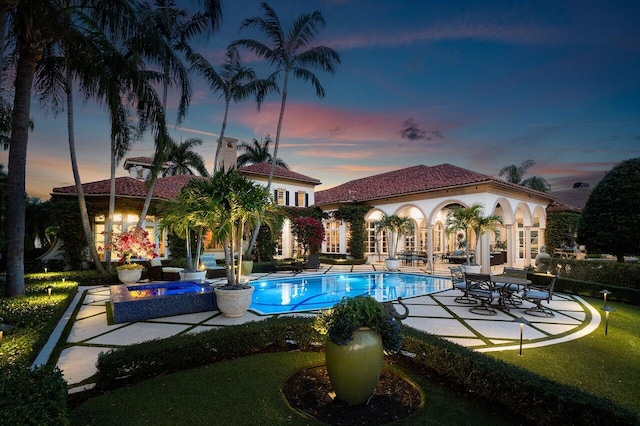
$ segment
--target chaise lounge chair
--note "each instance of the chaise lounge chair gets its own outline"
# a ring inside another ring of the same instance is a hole
[[[270,258],[271,267],[274,272],[283,271],[291,271],[295,273],[303,272],[302,271],[303,267],[301,264],[279,265],[274,258]]]
[[[300,265],[302,269],[314,269],[317,271],[320,267],[319,253],[314,253],[309,255],[307,262],[301,265]]]

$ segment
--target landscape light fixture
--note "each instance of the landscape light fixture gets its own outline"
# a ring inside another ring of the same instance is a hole
[[[605,311],[605,335],[608,335],[608,330],[609,314],[615,312],[615,310],[613,307],[607,306],[606,305],[600,308],[600,309],[604,311]]]
[[[52,286],[48,286],[47,289],[48,297],[51,298],[51,296],[53,288]]]
[[[602,290],[598,292],[601,294],[603,294],[604,302],[604,306],[607,306],[607,295],[612,294],[609,290],[605,289]]]
[[[523,356],[523,333],[524,325],[531,325],[531,324],[527,319],[523,317],[520,317],[513,320],[513,322],[515,322],[519,323],[520,327],[520,341],[519,352],[519,356]]]
[[[44,267],[44,273],[46,274],[48,272],[48,268],[46,267]]]

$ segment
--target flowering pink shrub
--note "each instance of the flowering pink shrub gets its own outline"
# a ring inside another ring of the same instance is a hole
[[[155,252],[156,245],[149,240],[147,231],[139,227],[134,227],[123,233],[113,233],[111,236],[111,242],[108,246],[112,251],[118,254],[120,263],[130,263],[132,258],[153,258],[157,256]]]
[[[292,231],[298,240],[298,241],[304,248],[306,253],[307,249],[311,253],[315,253],[319,251],[321,245],[325,238],[325,230],[323,225],[319,220],[309,217],[301,217],[294,220],[292,226]]]

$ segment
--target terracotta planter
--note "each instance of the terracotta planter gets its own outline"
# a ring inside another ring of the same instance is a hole
[[[381,338],[377,332],[368,328],[360,328],[354,332],[353,339],[345,345],[338,345],[327,339],[325,351],[326,364],[330,380],[337,397],[351,405],[355,405],[365,403],[373,393],[377,384],[383,360],[383,347]]]
[[[132,284],[137,282],[141,278],[143,269],[139,268],[134,269],[117,269],[118,278],[122,283],[127,284]]]
[[[392,271],[398,271],[400,266],[400,260],[398,259],[386,259],[385,264],[387,270]]]
[[[218,309],[222,312],[225,317],[242,317],[251,304],[254,287],[250,287],[247,289],[233,289],[229,290],[218,288],[214,288]]]

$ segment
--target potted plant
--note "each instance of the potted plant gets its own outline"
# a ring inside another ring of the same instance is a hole
[[[119,264],[116,268],[119,280],[125,284],[129,284],[137,282],[141,277],[144,267],[140,264],[131,262],[133,258],[140,259],[148,259],[156,257],[155,246],[148,238],[148,232],[139,227],[133,227],[122,233],[113,233],[109,245],[110,249],[119,256]]]
[[[352,405],[363,404],[372,395],[377,383],[383,360],[383,350],[392,353],[400,349],[402,342],[400,335],[400,324],[370,295],[362,295],[351,298],[344,298],[331,309],[323,311],[315,320],[314,327],[320,333],[327,336],[325,350],[326,365],[331,383],[338,398]]]
[[[476,263],[471,262],[468,233],[470,229],[474,231],[476,244],[476,253],[478,253],[478,249],[480,238],[486,231],[492,231],[498,234],[497,225],[504,223],[500,216],[493,214],[486,216],[482,215],[484,207],[480,203],[475,203],[469,207],[454,206],[450,209],[447,217],[446,226],[447,232],[453,232],[462,231],[464,234],[464,240],[467,262],[463,265],[466,272],[481,273],[481,265]]]
[[[394,271],[398,271],[400,264],[400,260],[396,258],[398,243],[401,236],[413,232],[414,228],[412,220],[408,217],[401,217],[397,215],[387,215],[383,213],[382,218],[373,225],[375,225],[376,233],[384,233],[387,240],[387,244],[389,256],[385,262],[387,270]]]
[[[206,270],[199,270],[200,258],[202,247],[203,236],[207,229],[205,222],[205,216],[201,208],[199,199],[194,197],[193,193],[189,189],[186,184],[179,196],[162,204],[159,215],[162,219],[159,228],[173,233],[185,241],[187,268],[179,273],[181,280],[203,280],[206,276]],[[195,251],[193,245],[195,241]]]
[[[214,239],[222,243],[227,267],[227,284],[214,289],[219,310],[227,317],[238,317],[243,315],[250,305],[253,289],[248,283],[241,283],[239,266],[243,260],[242,240],[246,230],[256,225],[260,221],[272,229],[283,220],[280,209],[274,202],[266,188],[254,183],[232,168],[216,172],[211,178],[204,180],[194,180],[184,187],[190,194],[190,198],[197,206],[192,214],[203,219],[201,223],[211,230]]]

